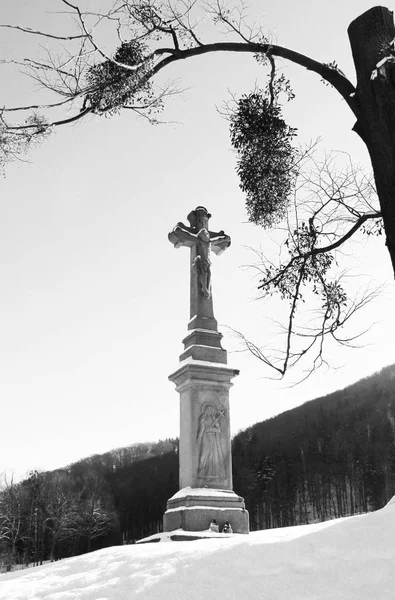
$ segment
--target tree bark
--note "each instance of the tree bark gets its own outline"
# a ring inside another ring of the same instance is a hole
[[[357,82],[355,98],[359,108],[359,116],[354,129],[366,144],[370,155],[383,219],[387,245],[395,274],[395,55],[394,46],[395,30],[392,11],[382,7],[374,7],[357,18],[350,24],[348,31],[357,77]]]

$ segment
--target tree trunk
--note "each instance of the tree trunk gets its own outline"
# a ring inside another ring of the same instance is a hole
[[[386,234],[386,241],[395,273],[395,50],[394,46],[395,30],[392,11],[382,7],[374,7],[360,16],[351,23],[348,30],[357,76],[356,99],[360,113],[354,129],[366,144],[370,155]]]
[[[55,534],[52,539],[50,550],[49,560],[52,562],[55,560],[55,552],[56,544],[57,540]]]

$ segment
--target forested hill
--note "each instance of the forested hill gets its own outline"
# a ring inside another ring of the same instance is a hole
[[[250,515],[251,530],[308,523],[381,508],[395,493],[395,364],[343,390],[309,402],[249,428],[235,436],[232,446],[234,483],[234,490],[245,498]],[[167,500],[178,490],[178,440],[170,439],[153,443],[135,444],[83,459],[66,468],[44,473],[35,472],[18,485],[7,481],[0,493],[0,570],[11,563],[34,562],[81,553],[98,548],[133,541],[160,530]]]
[[[395,364],[344,389],[306,403],[271,419],[257,424],[238,434],[233,441],[234,488],[244,495],[250,512],[251,522],[254,529],[292,525],[374,510],[383,506],[395,493]]]
[[[116,471],[137,462],[161,456],[166,453],[177,451],[178,445],[177,439],[166,439],[153,442],[134,443],[129,446],[114,449],[102,454],[97,454],[90,456],[70,465],[70,468],[74,468],[78,465],[84,465],[106,469],[111,472]]]

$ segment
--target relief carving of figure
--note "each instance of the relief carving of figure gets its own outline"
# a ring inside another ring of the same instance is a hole
[[[219,409],[212,403],[205,403],[202,407],[201,417],[200,415],[197,437],[198,455],[198,473],[200,478],[215,480],[222,480],[226,478],[223,450],[221,443],[221,430],[220,419],[225,417],[225,409]]]

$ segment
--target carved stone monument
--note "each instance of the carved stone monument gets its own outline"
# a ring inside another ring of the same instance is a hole
[[[202,531],[208,529],[211,521],[215,519],[221,531],[225,522],[229,521],[235,533],[249,533],[249,522],[243,499],[232,491],[231,446],[229,412],[229,390],[232,385],[231,380],[240,372],[227,366],[227,354],[220,344],[222,336],[218,331],[217,322],[214,317],[211,284],[211,251],[219,255],[231,244],[230,238],[223,231],[213,232],[209,230],[208,221],[211,216],[204,207],[199,206],[188,215],[189,227],[179,222],[169,235],[169,240],[176,248],[184,246],[190,247],[190,320],[188,326],[188,334],[183,341],[184,350],[180,357],[180,365],[170,377],[180,395],[180,415],[179,478],[180,490],[168,502],[164,518],[164,532],[179,529],[187,531]]]

